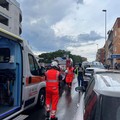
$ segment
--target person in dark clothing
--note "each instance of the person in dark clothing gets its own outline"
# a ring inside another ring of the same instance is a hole
[[[77,74],[78,86],[80,86],[84,87],[84,81],[83,76],[84,72],[82,66],[82,64],[80,62],[79,65],[75,70],[75,74]]]

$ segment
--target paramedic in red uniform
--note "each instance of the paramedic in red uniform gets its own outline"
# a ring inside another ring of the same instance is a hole
[[[66,72],[66,84],[67,84],[69,88],[71,88],[73,79],[74,79],[74,68],[73,68],[71,63],[70,63],[65,72]]]
[[[58,63],[55,61],[54,60],[51,64],[51,69],[50,69],[45,73],[46,77],[46,112],[47,110],[46,115],[46,120],[49,120],[49,116],[50,118],[50,120],[54,120],[58,120],[56,116],[57,106],[59,98],[59,80],[60,80],[62,79],[59,71],[58,70]]]

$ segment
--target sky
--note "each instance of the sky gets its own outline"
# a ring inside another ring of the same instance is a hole
[[[79,55],[88,59],[88,61],[92,61],[96,59],[96,55],[97,49],[101,48],[104,46],[105,42],[105,12],[101,11],[104,9],[107,10],[106,14],[107,18],[106,25],[107,31],[112,29],[113,26],[115,22],[116,18],[120,16],[120,9],[119,4],[120,6],[120,1],[118,0],[110,1],[112,0],[16,0],[20,3],[20,7],[22,12],[23,19],[22,22],[22,27],[23,29],[21,37],[26,40],[27,40],[29,44],[32,48],[35,54],[39,54],[47,52],[52,52],[60,49],[62,50],[66,50],[71,52],[71,54],[78,55]]]

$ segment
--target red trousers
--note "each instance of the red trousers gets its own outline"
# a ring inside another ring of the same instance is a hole
[[[57,106],[59,98],[59,88],[58,87],[54,87],[50,86],[51,87],[46,87],[46,110],[49,111],[50,111],[50,106],[51,108],[52,113],[53,111],[53,115],[55,115],[57,108]]]

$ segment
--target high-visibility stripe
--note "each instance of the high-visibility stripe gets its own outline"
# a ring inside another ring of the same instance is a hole
[[[30,77],[27,77],[26,80],[26,86],[32,84],[36,84],[40,82],[45,81],[45,77],[44,76],[40,77],[42,76],[34,76]]]
[[[58,82],[58,80],[47,80],[47,82]]]

